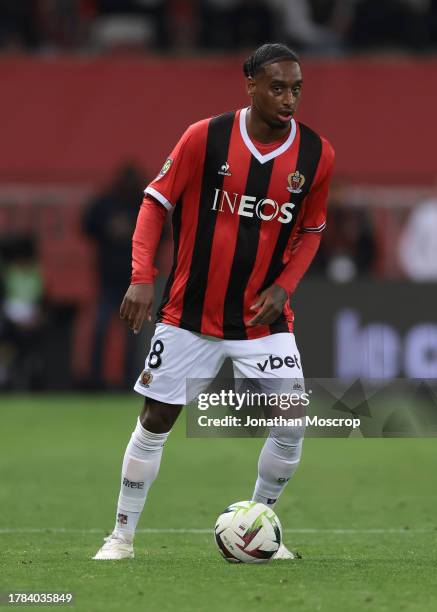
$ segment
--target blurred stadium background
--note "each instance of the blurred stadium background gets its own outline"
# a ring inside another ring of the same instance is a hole
[[[298,118],[331,139],[337,154],[335,177],[330,196],[328,226],[317,258],[295,297],[297,337],[307,376],[437,378],[437,332],[435,284],[437,280],[437,120],[437,0],[13,0],[0,0],[0,117],[0,389],[4,391],[130,389],[143,361],[151,325],[140,338],[129,337],[117,319],[118,306],[129,280],[131,234],[144,186],[156,173],[188,123],[245,105],[247,100],[240,64],[254,47],[268,40],[286,41],[301,54],[306,86]],[[171,232],[167,226],[160,249],[158,286],[162,287],[171,260]]]

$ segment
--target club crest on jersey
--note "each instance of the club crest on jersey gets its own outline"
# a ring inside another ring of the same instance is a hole
[[[294,172],[289,174],[287,178],[288,185],[287,190],[292,193],[302,193],[302,188],[305,182],[305,178],[303,174],[302,174],[297,170]]]
[[[150,370],[144,370],[141,375],[140,377],[140,381],[143,386],[148,387],[149,387],[153,379],[153,376]]]
[[[219,175],[230,176],[232,176],[231,172],[229,172],[230,167],[227,161],[226,163],[221,166],[218,172]]]
[[[167,173],[171,166],[173,162],[174,161],[170,158],[168,158],[165,162],[163,166],[158,175],[157,179],[161,178]]]

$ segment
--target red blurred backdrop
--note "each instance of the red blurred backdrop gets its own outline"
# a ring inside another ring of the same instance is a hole
[[[174,59],[112,58],[66,58],[47,59],[11,56],[0,58],[0,77],[3,88],[0,103],[2,125],[0,143],[0,232],[31,231],[37,234],[48,297],[53,301],[73,303],[77,308],[74,355],[74,371],[79,377],[87,371],[96,289],[92,246],[81,234],[80,223],[83,207],[94,192],[110,182],[118,166],[125,160],[135,160],[150,178],[158,171],[169,152],[186,127],[199,119],[243,106],[247,101],[241,67],[243,58]],[[437,175],[435,152],[437,129],[435,114],[437,99],[437,61],[433,59],[386,59],[376,58],[329,61],[303,60],[304,94],[298,118],[329,138],[336,149],[336,176],[346,184],[401,187],[411,193],[433,183]],[[120,376],[117,330],[109,339],[108,378]]]

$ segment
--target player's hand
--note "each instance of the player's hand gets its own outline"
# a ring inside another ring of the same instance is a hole
[[[120,319],[126,320],[131,330],[137,335],[140,331],[144,320],[151,321],[151,313],[154,297],[154,289],[153,284],[131,284],[128,289],[125,295],[120,308]]]
[[[273,284],[261,293],[257,302],[252,305],[250,309],[257,314],[248,322],[248,326],[264,325],[268,325],[274,322],[280,315],[288,298],[288,294],[283,288],[278,285]]]

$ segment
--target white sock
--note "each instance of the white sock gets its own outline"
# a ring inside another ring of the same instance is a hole
[[[162,433],[149,432],[143,427],[138,419],[137,424],[126,449],[123,462],[121,480],[121,487],[119,495],[114,533],[129,539],[132,539],[145,503],[148,491],[158,473],[164,444],[170,432]]]
[[[272,428],[261,451],[258,464],[258,476],[252,498],[252,500],[271,506],[275,504],[286,485],[297,469],[300,461],[302,449],[303,437],[291,437],[290,433],[284,432],[284,428],[278,428],[279,432]]]

